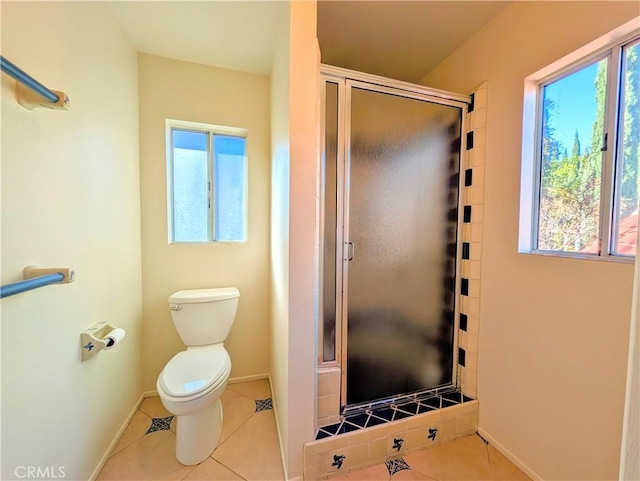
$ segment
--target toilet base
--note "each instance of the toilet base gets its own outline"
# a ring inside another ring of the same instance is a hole
[[[209,457],[216,447],[221,435],[223,415],[221,402],[219,398],[209,407],[193,415],[177,415],[176,452],[177,461],[185,465],[194,465],[200,463]]]

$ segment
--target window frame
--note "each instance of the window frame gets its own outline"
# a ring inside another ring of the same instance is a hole
[[[167,213],[167,223],[168,243],[177,245],[242,244],[248,242],[248,168],[249,162],[246,144],[249,130],[242,128],[224,126],[172,119],[165,119],[166,161]],[[185,241],[175,239],[174,212],[174,201],[173,176],[174,172],[173,149],[173,130],[207,134],[207,149],[206,156],[208,196],[207,217],[207,240]],[[217,186],[214,146],[214,139],[216,135],[239,137],[245,139],[244,168],[244,188],[243,197],[244,201],[243,220],[243,240],[216,240],[216,215],[215,194]]]
[[[640,39],[637,18],[546,67],[526,78],[524,86],[520,206],[518,253],[567,258],[611,261],[627,263],[635,263],[635,256],[612,253],[616,241],[613,237],[617,203],[619,179],[618,171],[621,167],[622,161],[620,154],[623,137],[620,133],[624,110],[621,105],[621,74],[623,49]],[[588,66],[607,57],[607,87],[603,129],[607,137],[607,148],[602,155],[599,232],[599,254],[594,254],[538,249],[540,198],[542,179],[542,125],[544,88],[554,82],[567,77]]]

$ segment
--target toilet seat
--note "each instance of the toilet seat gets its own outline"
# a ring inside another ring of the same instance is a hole
[[[202,396],[227,381],[231,366],[229,355],[222,345],[215,345],[202,348],[192,349],[178,353],[169,361],[159,376],[158,383],[164,393],[177,401],[185,401]]]

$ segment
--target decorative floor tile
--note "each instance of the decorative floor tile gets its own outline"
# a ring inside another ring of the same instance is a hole
[[[406,470],[410,469],[409,465],[405,462],[403,458],[399,458],[394,460],[386,462],[385,464],[389,473],[391,476],[399,471]]]
[[[255,400],[255,406],[256,404],[255,412],[259,412],[265,410],[273,410],[272,398],[266,398],[268,399]]]
[[[169,416],[162,418],[153,418],[151,425],[148,430],[145,434],[149,434],[157,431],[164,430],[171,430],[171,423],[174,417],[175,416]]]

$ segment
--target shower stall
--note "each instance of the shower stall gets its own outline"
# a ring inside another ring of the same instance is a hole
[[[340,405],[344,408],[385,401],[407,394],[456,385],[456,333],[458,277],[460,164],[464,113],[469,97],[334,67],[323,66],[324,96],[324,147],[322,161],[320,292],[319,334],[319,366],[337,366],[341,373]]]

